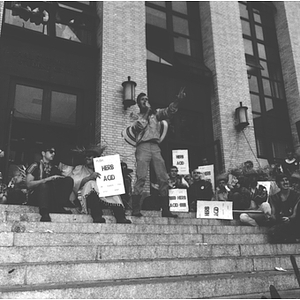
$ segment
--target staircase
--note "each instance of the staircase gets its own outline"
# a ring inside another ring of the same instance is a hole
[[[129,217],[134,224],[116,224],[109,211],[105,212],[106,224],[93,224],[90,216],[74,214],[73,215],[51,214],[52,223],[39,222],[40,216],[36,207],[11,205],[0,205],[0,298],[131,298],[260,298],[264,296],[270,299],[269,286],[273,284],[283,298],[300,298],[300,289],[292,268],[289,255],[294,254],[300,267],[300,244],[269,244],[267,240],[266,228],[256,228],[239,225],[238,221],[195,219],[195,213],[180,213],[178,219],[162,218],[158,211],[144,211],[142,218]],[[287,271],[277,271],[274,267],[281,267]]]

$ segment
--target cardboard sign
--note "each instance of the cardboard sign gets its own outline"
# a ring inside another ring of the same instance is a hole
[[[185,189],[170,189],[169,192],[169,199],[170,211],[179,212],[188,212],[189,210],[188,205],[187,190]]]
[[[95,171],[101,174],[101,178],[97,178],[96,182],[98,186],[99,192],[99,196],[102,197],[125,194],[125,190],[124,186],[119,154],[114,155],[100,157],[97,157],[93,159]]]
[[[197,202],[197,209],[196,218],[215,219],[224,219],[231,220],[233,219],[232,202],[230,201],[204,201],[200,200],[198,201]]]
[[[214,165],[205,165],[203,166],[198,166],[198,168],[200,171],[200,172],[204,174],[204,179],[210,181],[212,185],[213,189],[214,190],[215,190],[215,186],[214,173]]]
[[[267,190],[268,195],[267,202],[268,202],[270,194],[271,182],[272,181],[258,181],[257,183],[260,185],[264,186]]]
[[[177,167],[178,169],[178,174],[183,175],[189,174],[189,165],[188,154],[188,150],[172,150],[173,165]]]

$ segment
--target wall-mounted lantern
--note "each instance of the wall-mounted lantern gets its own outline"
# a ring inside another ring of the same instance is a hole
[[[128,76],[128,81],[126,81],[122,83],[123,89],[123,103],[125,111],[128,107],[129,107],[136,104],[135,99],[135,92],[136,82],[130,80],[130,78],[132,77]]]
[[[248,119],[248,115],[247,113],[248,107],[244,106],[242,106],[242,102],[240,102],[240,107],[236,108],[235,112],[235,116],[236,126],[237,130],[242,130],[249,125]]]

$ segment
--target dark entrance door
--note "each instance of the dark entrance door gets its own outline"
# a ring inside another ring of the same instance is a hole
[[[210,85],[208,79],[203,79],[199,76],[189,74],[168,66],[148,62],[148,92],[151,105],[155,107],[166,107],[174,98],[181,86],[185,86],[186,99],[181,102],[179,110],[175,116],[170,121],[169,131],[165,140],[161,145],[162,153],[165,160],[167,169],[171,168],[172,162],[172,150],[177,149],[188,149],[189,157],[189,164],[191,168],[202,164],[202,160],[206,157],[209,163],[215,164],[215,155],[211,112],[210,97]]]

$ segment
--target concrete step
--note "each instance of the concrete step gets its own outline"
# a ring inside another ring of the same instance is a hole
[[[299,244],[276,244],[272,245],[268,244],[242,245],[206,245],[200,244],[198,245],[153,245],[131,246],[106,246],[102,245],[76,246],[30,246],[8,247],[0,247],[0,264],[17,263],[24,263],[31,262],[31,263],[79,261],[100,261],[105,260],[156,259],[194,258],[235,257],[273,256],[299,254]]]
[[[224,225],[226,226],[208,225],[190,225],[180,224],[174,225],[158,224],[154,225],[150,224],[132,224],[124,226],[124,224],[111,224],[75,223],[73,222],[69,223],[41,222],[8,221],[0,223],[0,232],[40,232],[63,233],[151,233],[177,234],[175,233],[187,234],[199,233],[206,234],[245,234],[266,233],[268,228],[262,227],[240,226],[232,226]]]
[[[178,224],[185,225],[216,225],[223,226],[228,225],[235,226],[240,224],[240,222],[236,220],[228,220],[206,219],[200,219],[183,217],[182,219],[181,217],[174,219],[175,218],[156,217],[158,216],[136,218],[138,217],[126,216],[135,224],[163,224],[174,225]],[[8,211],[0,212],[0,222],[24,221],[25,222],[40,222],[41,216],[37,213],[19,213]],[[90,215],[78,214],[56,214],[52,213],[50,214],[52,222],[65,223],[92,223],[92,219]],[[107,223],[116,223],[115,217],[107,215],[103,215]]]
[[[108,234],[102,233],[50,233],[52,232],[42,233],[37,232],[31,233],[25,233],[3,232],[0,235],[0,246],[52,246],[67,245],[71,246],[78,245],[151,245],[188,244],[202,244],[204,243],[209,245],[218,244],[260,244],[267,243],[268,239],[266,235],[262,233],[250,234],[234,234],[230,235],[218,234],[146,234],[139,233],[135,234],[119,233],[112,233]]]
[[[229,257],[201,258],[164,259],[136,260],[123,260],[80,261],[73,262],[39,263],[5,264],[0,265],[0,281],[2,286],[25,285],[52,284],[58,284],[66,282],[114,280],[135,279],[174,277],[183,275],[194,276],[214,274],[258,272],[265,271],[273,271],[277,266],[289,271],[292,268],[289,256],[275,256],[273,257],[266,256],[262,257],[245,257],[233,258]],[[295,256],[298,263],[300,262],[300,256]]]
[[[271,298],[271,296],[269,290],[268,292],[260,293],[254,293],[243,295],[232,295],[231,294],[230,299],[262,299],[262,297]],[[299,289],[283,290],[277,290],[282,300],[283,299],[300,299],[300,289],[298,288]],[[224,297],[218,297],[213,299],[227,299],[230,297],[226,296]]]
[[[244,273],[235,273],[207,275],[185,276],[166,278],[152,278],[141,280],[133,279],[117,281],[113,280],[109,281],[99,281],[79,282],[56,284],[43,284],[45,285],[2,287],[0,289],[0,297],[6,299],[10,298],[19,299],[47,299],[51,298],[62,299],[81,299],[79,298],[94,299],[152,299],[156,298],[161,299],[165,298],[169,299],[176,298],[214,298],[235,295],[246,295],[252,293],[267,293],[269,289],[269,285],[272,284],[279,290],[289,290],[298,288],[298,284],[292,271],[281,273],[274,271],[268,271],[264,272]]]
[[[16,220],[21,221],[32,221],[36,222],[40,220],[40,216],[38,212],[38,208],[33,206],[21,205],[12,205],[0,204],[0,221],[11,221]],[[185,224],[189,224],[189,221],[192,220],[193,224],[212,225],[238,225],[241,223],[236,220],[228,220],[206,219],[196,219],[196,214],[193,212],[189,213],[177,213],[181,222]],[[131,217],[131,211],[126,211],[126,214],[130,220],[131,219],[135,220],[138,224],[143,223],[146,221],[150,221],[154,224],[175,224],[179,219],[165,218],[161,218],[161,211],[141,211],[144,217],[140,218]],[[50,214],[53,222],[92,222],[92,218],[88,215],[78,214],[73,213],[72,215],[60,214]],[[103,214],[108,222],[116,222],[110,209],[104,209]]]

